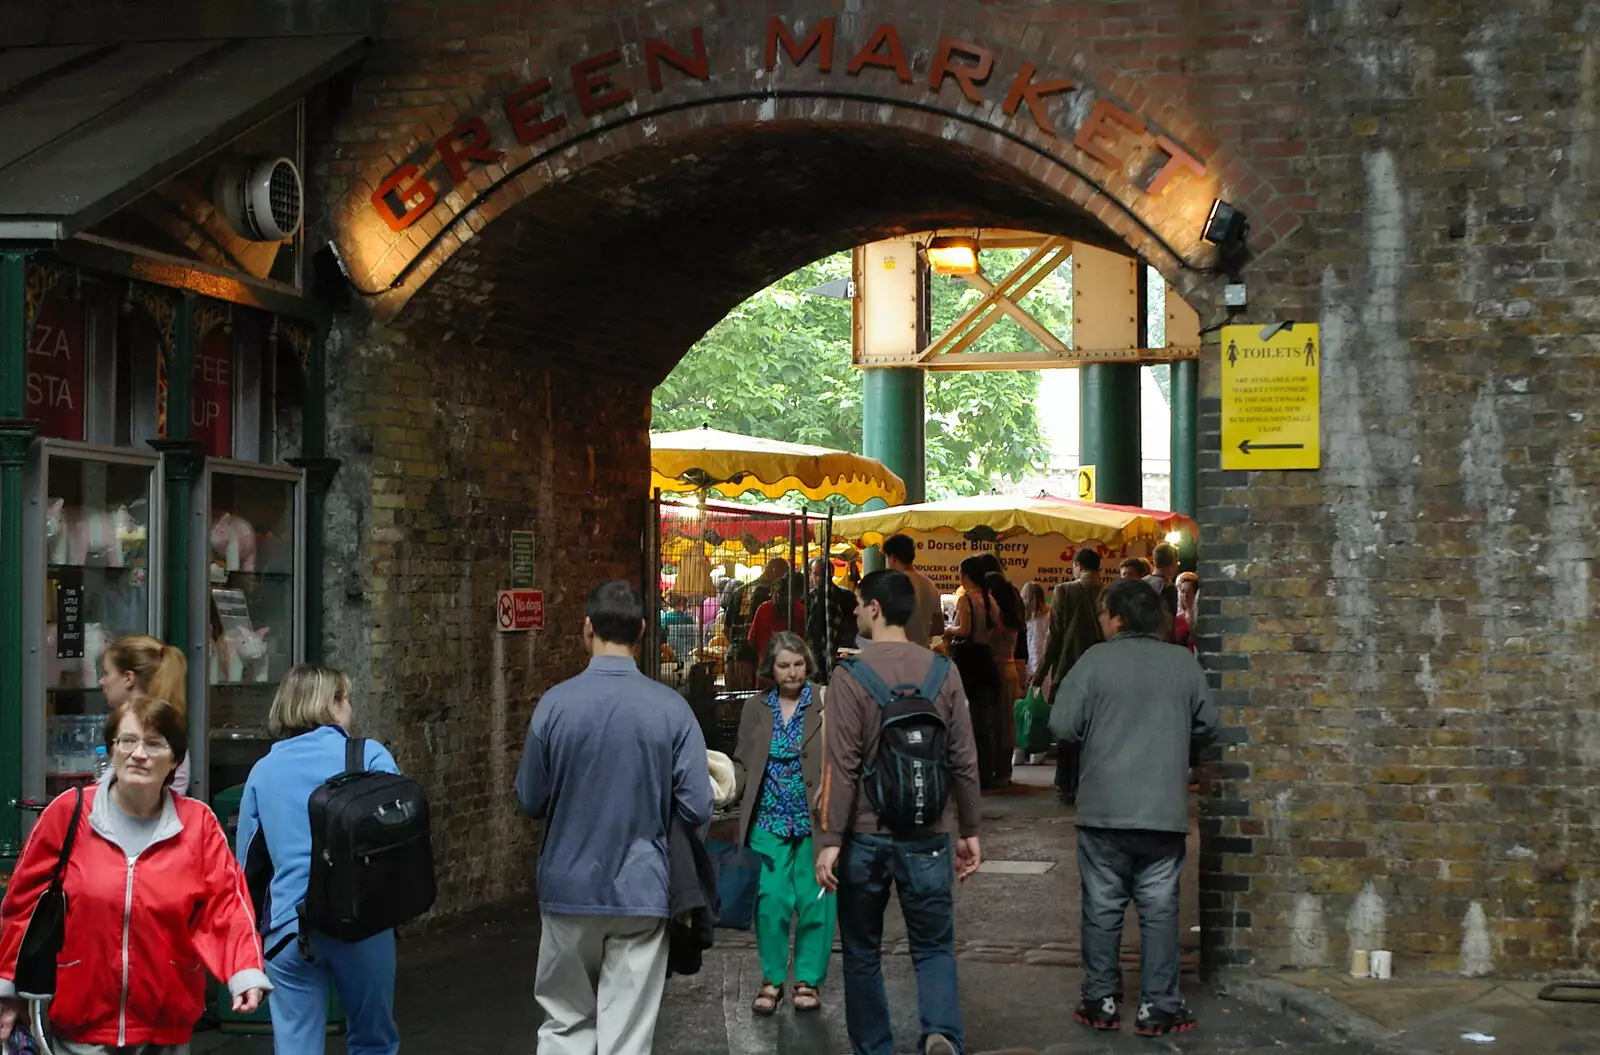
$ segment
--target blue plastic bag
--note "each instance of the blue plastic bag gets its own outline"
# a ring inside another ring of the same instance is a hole
[[[749,848],[721,840],[707,839],[705,845],[716,878],[721,910],[715,926],[749,931],[753,925],[761,865],[761,857]]]

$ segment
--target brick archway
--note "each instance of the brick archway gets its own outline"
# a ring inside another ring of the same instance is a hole
[[[384,327],[353,318],[330,363],[334,454],[344,460],[334,514],[370,528],[333,559],[381,580],[368,600],[337,596],[331,624],[348,654],[363,654],[405,763],[466,794],[439,803],[466,830],[512,820],[504,803],[482,799],[515,759],[517,707],[577,664],[572,642],[551,635],[514,663],[477,645],[470,620],[503,584],[497,544],[507,527],[534,522],[562,543],[540,549],[551,626],[581,624],[582,585],[599,576],[638,576],[651,390],[704,332],[749,294],[807,262],[865,241],[935,227],[1000,226],[1042,230],[1141,254],[1197,305],[1209,306],[1211,250],[1197,238],[1211,200],[1221,196],[1247,211],[1258,258],[1293,232],[1308,199],[1264,150],[1243,161],[1180,106],[1095,63],[1097,43],[1125,64],[1131,29],[1023,22],[971,0],[931,0],[915,18],[892,0],[864,0],[865,12],[834,16],[831,61],[823,70],[819,10],[795,0],[750,3],[676,0],[642,10],[569,16],[583,27],[567,36],[496,35],[494,14],[440,13],[440,37],[417,25],[396,26],[354,86],[355,105],[332,131],[319,169],[340,254]],[[488,855],[467,839],[440,852],[451,865],[447,912],[506,895],[523,883],[512,861],[529,840],[515,834]],[[482,699],[486,672],[508,691],[490,716],[458,714],[439,700]],[[987,79],[971,74],[974,101],[960,77],[933,78],[941,56],[966,67],[992,62]],[[1014,89],[1067,79],[1082,87],[1040,94],[1037,109]],[[779,39],[769,70],[767,34],[778,16],[795,49]],[[1253,166],[1262,166],[1300,197],[1288,197]],[[434,200],[404,199],[424,180]],[[630,94],[612,106],[594,104],[617,90]]]
[[[655,163],[656,177],[721,137],[789,128],[892,135],[945,145],[994,179],[1009,180],[1054,203],[1060,225],[1103,232],[1140,254],[1191,297],[1203,286],[1212,251],[1197,235],[1214,197],[1232,200],[1252,216],[1252,250],[1261,256],[1299,225],[1291,202],[1178,106],[1137,82],[1102,70],[1071,21],[1049,27],[1003,17],[976,3],[945,0],[912,17],[889,4],[870,4],[860,13],[825,17],[802,3],[780,0],[753,14],[708,17],[706,5],[685,1],[615,18],[571,40],[505,59],[480,85],[453,91],[448,102],[432,106],[342,187],[333,234],[356,282],[381,317],[396,317],[445,265],[509,213],[642,153],[681,160]],[[883,230],[902,228],[891,216]]]

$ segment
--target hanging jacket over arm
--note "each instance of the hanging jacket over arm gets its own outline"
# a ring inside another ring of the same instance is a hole
[[[714,927],[721,908],[714,870],[704,844],[697,831],[680,817],[674,817],[669,839],[669,869],[668,974],[697,974],[703,963],[703,952],[714,945]]]

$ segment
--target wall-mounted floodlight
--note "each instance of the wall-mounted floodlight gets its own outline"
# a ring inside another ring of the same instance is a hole
[[[1165,535],[1165,541],[1170,544],[1176,546],[1180,545],[1183,540],[1183,535],[1178,531],[1171,531]]]
[[[1249,255],[1247,240],[1249,225],[1246,215],[1228,202],[1216,198],[1201,234],[1202,240],[1217,247],[1217,264],[1213,270],[1227,275],[1231,280],[1229,295],[1229,309],[1235,312],[1243,308],[1244,294],[1240,275]]]
[[[1204,241],[1226,251],[1231,248],[1244,242],[1248,229],[1248,220],[1244,213],[1221,199],[1215,199],[1201,236]]]
[[[970,275],[978,273],[977,245],[973,239],[960,237],[935,237],[928,245],[926,253],[930,267],[938,274],[949,275]]]

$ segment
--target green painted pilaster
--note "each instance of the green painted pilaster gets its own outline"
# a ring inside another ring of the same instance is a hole
[[[26,287],[27,253],[14,252],[0,253],[0,804],[0,863],[0,872],[8,873],[21,848],[21,813],[8,804],[22,797],[23,657],[22,628],[23,588],[22,516],[24,503],[24,469],[29,447],[38,427],[36,422],[26,421],[26,362],[28,327]]]
[[[192,513],[194,484],[203,463],[203,455],[197,443],[191,441],[191,391],[196,338],[194,314],[195,296],[185,292],[177,302],[171,347],[166,350],[167,405],[165,437],[150,444],[162,453],[167,509],[166,602],[164,640],[186,648],[190,630],[192,532],[197,530]],[[190,663],[197,662],[197,656],[189,655]]]
[[[1191,518],[1195,516],[1197,500],[1198,397],[1198,360],[1173,361],[1171,368],[1172,387],[1171,460],[1171,498],[1173,510]]]
[[[1101,502],[1138,506],[1142,504],[1141,428],[1141,366],[1133,363],[1092,363],[1080,368],[1080,459],[1082,464],[1096,466],[1096,499]]]
[[[296,458],[289,463],[304,470],[306,474],[305,593],[305,649],[307,662],[321,662],[324,658],[324,604],[323,593],[325,554],[325,535],[324,530],[327,496],[341,463],[337,458]]]
[[[289,461],[306,472],[305,593],[305,649],[307,662],[320,662],[324,657],[324,603],[325,525],[327,496],[341,462],[326,455],[327,429],[325,347],[327,331],[320,329],[312,336],[307,357],[307,371],[302,431],[302,457]]]
[[[1192,519],[1196,517],[1197,499],[1198,401],[1199,360],[1182,360],[1172,363],[1171,473],[1171,509]],[[1185,537],[1179,545],[1180,566],[1193,569],[1196,565],[1198,539],[1190,537]]]
[[[863,453],[881,461],[903,479],[907,489],[906,504],[921,503],[925,498],[925,376],[919,368],[886,368],[863,370]],[[875,546],[863,553],[863,571],[881,570],[884,561]],[[885,503],[874,499],[866,508],[881,508]]]

